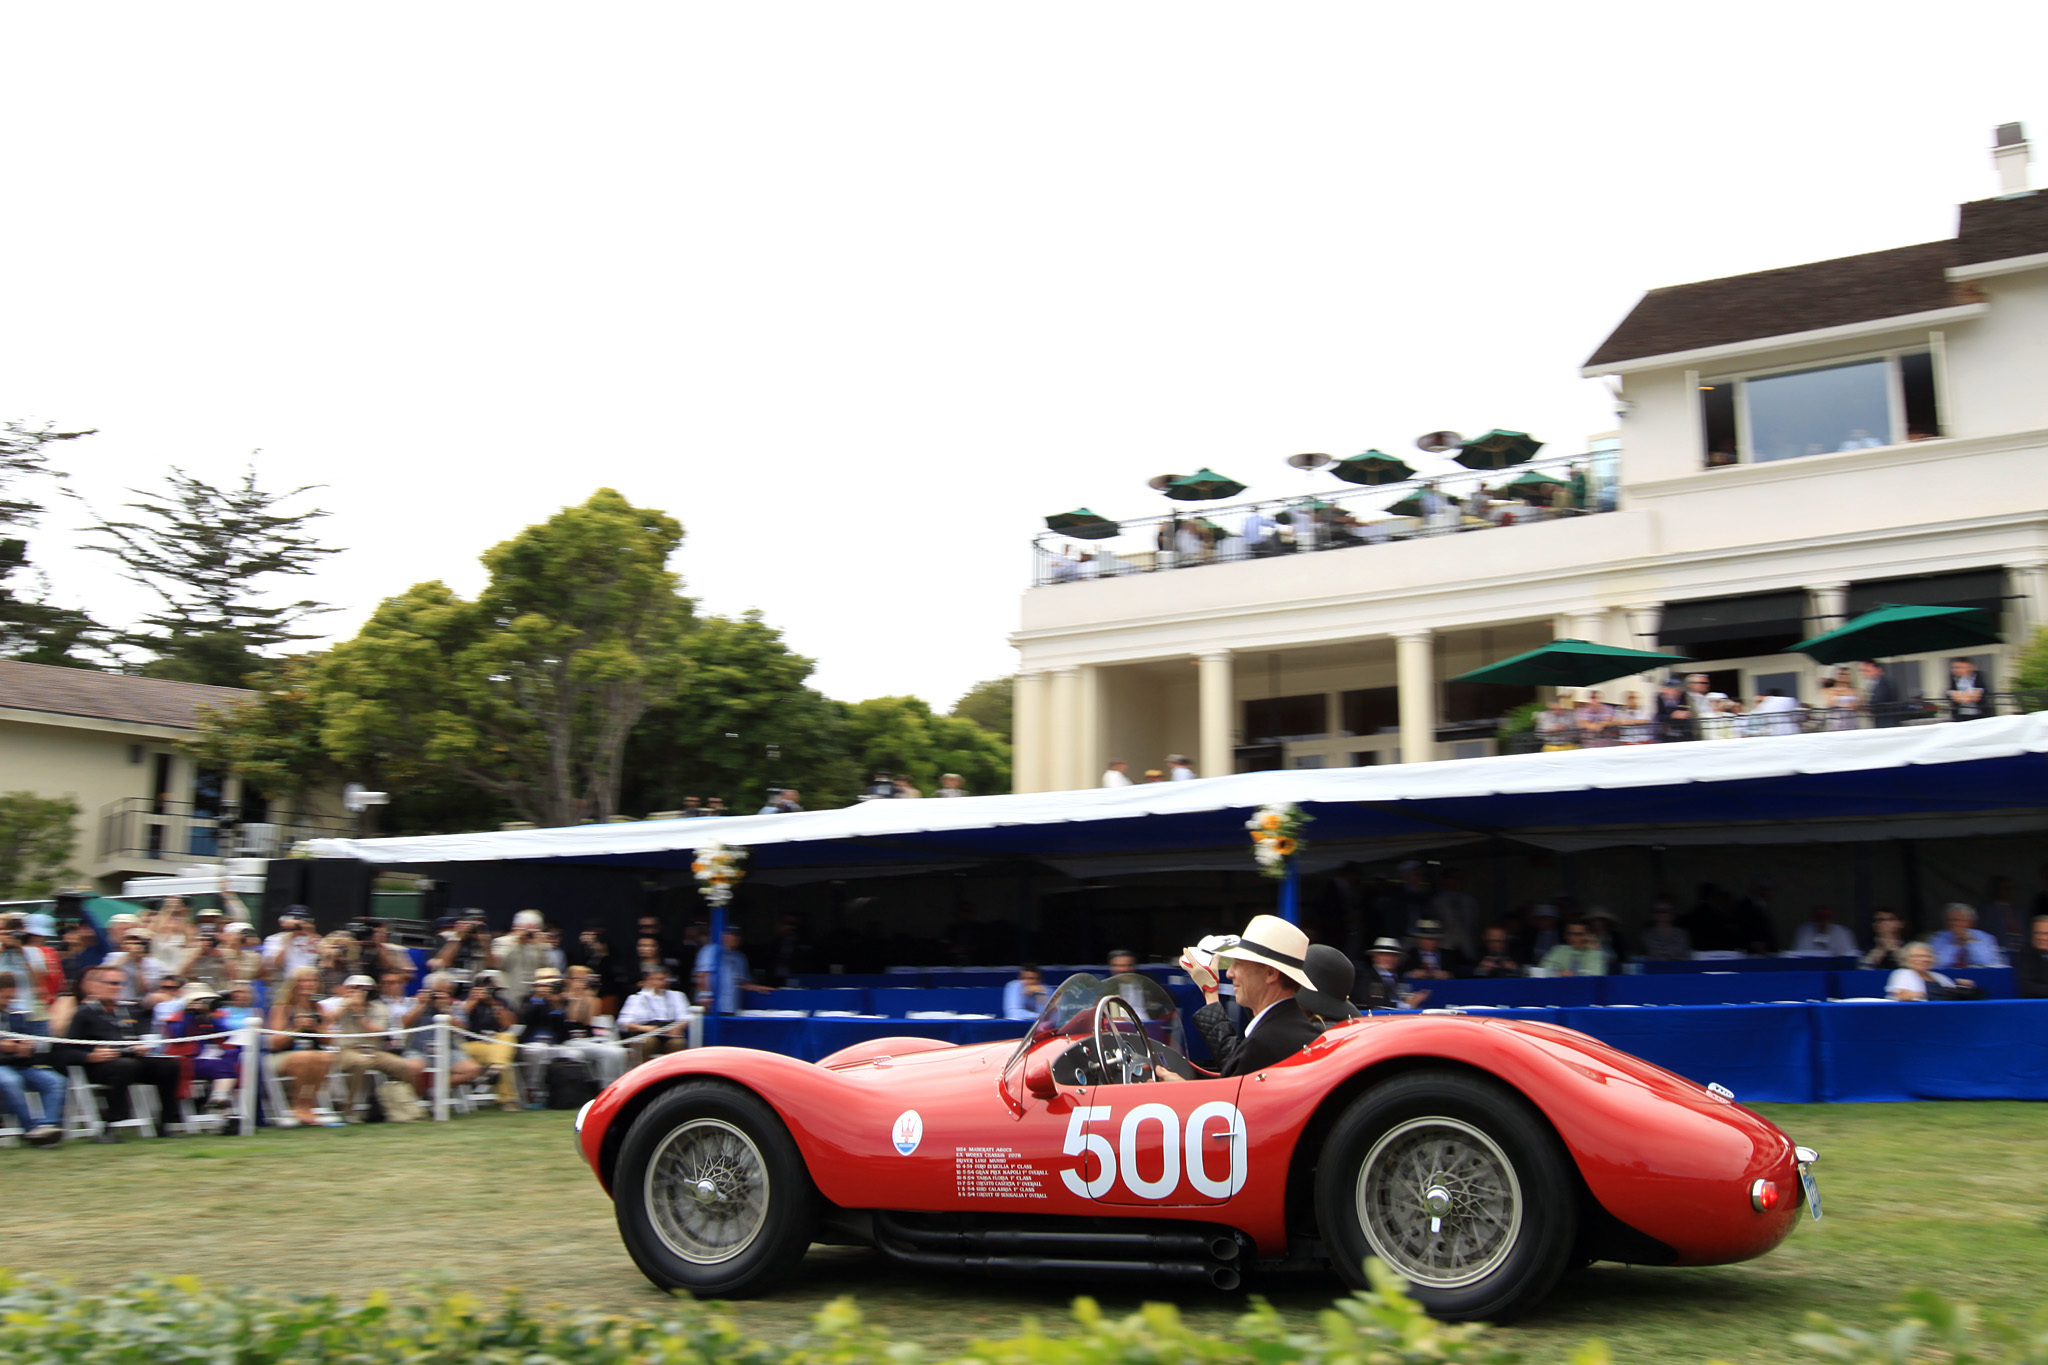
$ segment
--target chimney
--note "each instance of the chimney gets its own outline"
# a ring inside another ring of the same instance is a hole
[[[1993,162],[1999,177],[2001,197],[2029,194],[2028,167],[2031,158],[2031,150],[2021,123],[2015,122],[1997,126],[1994,135]]]

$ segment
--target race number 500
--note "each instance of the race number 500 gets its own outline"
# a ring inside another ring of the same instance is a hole
[[[1182,1129],[1180,1116],[1166,1103],[1145,1103],[1125,1114],[1115,1149],[1104,1131],[1088,1131],[1088,1125],[1099,1123],[1106,1130],[1113,1117],[1110,1106],[1077,1106],[1071,1113],[1063,1153],[1094,1158],[1095,1178],[1085,1180],[1080,1173],[1088,1163],[1060,1171],[1063,1182],[1074,1195],[1095,1200],[1106,1197],[1120,1178],[1131,1193],[1143,1199],[1166,1199],[1179,1189],[1183,1176],[1197,1194],[1212,1199],[1229,1199],[1244,1187],[1247,1171],[1246,1134],[1240,1110],[1228,1101],[1211,1101],[1194,1108]],[[1137,1159],[1138,1147],[1146,1124],[1159,1126],[1162,1168],[1154,1179],[1139,1175]],[[1211,1145],[1224,1149],[1211,1156]]]

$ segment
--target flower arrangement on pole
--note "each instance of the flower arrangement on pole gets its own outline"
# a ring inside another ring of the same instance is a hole
[[[721,908],[731,901],[735,884],[746,875],[742,865],[748,852],[715,839],[695,847],[692,869],[704,898],[713,905]]]
[[[1300,828],[1312,819],[1291,803],[1275,803],[1261,807],[1245,825],[1251,834],[1254,855],[1260,874],[1275,879],[1286,879],[1290,860],[1305,847]]]

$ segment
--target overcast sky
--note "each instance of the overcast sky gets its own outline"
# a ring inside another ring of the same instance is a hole
[[[474,593],[483,549],[604,485],[679,516],[689,535],[676,566],[708,611],[763,610],[841,699],[913,692],[944,706],[975,680],[1005,673],[1038,518],[1082,504],[1117,518],[1165,510],[1144,479],[1208,464],[1271,496],[1303,489],[1288,453],[1404,450],[1427,429],[1525,428],[1564,452],[1614,424],[1606,389],[1575,371],[1645,288],[1947,237],[1957,202],[1992,195],[1991,128],[2014,119],[2048,139],[2047,5],[1529,6],[849,3],[806,4],[12,5],[0,10],[0,128],[9,196],[0,231],[0,415],[101,432],[58,450],[82,495],[105,507],[173,465],[225,482],[254,451],[265,484],[320,483],[327,541],[346,547],[316,578],[283,585],[343,607],[322,624],[346,636],[381,598],[433,577]],[[73,549],[81,510],[59,505],[31,544],[64,601],[124,622],[143,604],[106,559]]]

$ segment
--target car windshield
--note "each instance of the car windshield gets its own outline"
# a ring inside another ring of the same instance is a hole
[[[1079,1038],[1089,1035],[1094,1029],[1096,1004],[1107,995],[1118,996],[1128,1003],[1148,1034],[1156,1041],[1179,1047],[1183,1036],[1177,1007],[1168,992],[1153,979],[1134,973],[1117,974],[1104,980],[1088,972],[1071,975],[1055,990],[1005,1068],[1015,1064],[1036,1042],[1055,1037]]]

